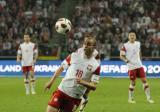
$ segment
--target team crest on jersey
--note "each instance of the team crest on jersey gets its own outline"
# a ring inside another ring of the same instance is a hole
[[[88,65],[87,68],[87,70],[91,71],[93,67],[92,65]]]

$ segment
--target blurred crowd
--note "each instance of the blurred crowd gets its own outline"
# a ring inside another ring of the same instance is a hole
[[[71,17],[73,28],[70,34],[66,44],[58,47],[61,48],[60,57],[63,58],[69,53],[76,50],[76,49],[81,46],[85,34],[92,33],[97,39],[98,49],[102,59],[108,59],[113,58],[119,56],[119,51],[123,43],[127,41],[128,35],[129,30],[133,29],[136,31],[138,40],[141,42],[142,49],[142,53],[144,57],[160,57],[160,4],[159,0],[78,0],[76,5],[74,7],[73,13]],[[28,31],[31,33],[34,40],[39,46],[40,55],[56,55],[57,51],[57,47],[52,46],[52,41],[55,34],[54,29],[54,25],[59,16],[61,10],[66,10],[59,7],[66,3],[65,0],[0,0],[0,56],[6,56],[16,55],[16,50],[18,46],[23,39],[23,32]],[[66,0],[68,2],[72,2],[72,0]]]
[[[144,57],[159,57],[160,55],[160,4],[159,0],[81,0],[77,6],[75,6],[75,10],[74,15],[72,19],[72,23],[73,23],[75,28],[74,29],[70,44],[68,44],[71,51],[73,50],[74,51],[76,47],[74,46],[78,46],[86,33],[91,33],[95,35],[98,41],[98,48],[102,59],[108,59],[113,58],[119,56],[119,51],[123,43],[127,41],[128,35],[129,30],[133,29],[136,31],[138,40],[141,42],[142,49],[142,53]]]
[[[0,0],[0,56],[15,56],[17,48],[19,45],[23,40],[23,36],[24,32],[29,32],[31,35],[33,40],[32,41],[36,42],[39,46],[40,55],[52,55],[51,52],[54,48],[49,47],[48,43],[53,34],[53,27],[56,20],[57,20],[58,10],[61,2],[58,0]]]

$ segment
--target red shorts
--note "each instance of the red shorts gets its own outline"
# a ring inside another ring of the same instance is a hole
[[[145,72],[143,67],[139,68],[133,70],[129,70],[128,73],[128,74],[130,78],[130,80],[136,80],[136,78],[145,78],[146,77]]]
[[[76,110],[79,105],[81,101],[81,99],[78,99],[71,97],[59,90],[56,90],[52,95],[52,96],[48,104],[49,105],[56,108],[64,111],[65,112],[75,112],[72,110]]]
[[[23,73],[29,72],[30,71],[34,71],[34,67],[32,66],[22,66],[22,69]]]

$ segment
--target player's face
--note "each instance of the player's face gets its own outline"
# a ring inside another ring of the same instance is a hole
[[[29,35],[24,35],[24,40],[25,42],[29,42],[30,40],[30,39]]]
[[[85,55],[88,57],[86,58],[91,58],[93,52],[95,48],[94,43],[92,40],[88,40],[90,41],[86,41],[84,44],[84,49]]]
[[[129,40],[130,42],[134,42],[136,39],[136,34],[134,33],[129,33]]]

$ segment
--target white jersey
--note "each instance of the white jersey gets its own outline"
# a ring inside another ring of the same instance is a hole
[[[130,42],[125,43],[121,50],[121,53],[123,53],[129,61],[129,63],[127,63],[128,69],[129,70],[137,69],[138,68],[142,67],[142,63],[140,57],[140,42],[136,41],[134,43],[130,43]]]
[[[37,48],[35,44],[31,42],[27,43],[23,42],[25,43],[20,44],[18,51],[18,55],[21,55],[21,59],[22,57],[21,62],[22,66],[33,66],[34,63],[33,62],[34,55],[36,55],[38,51],[37,52]]]
[[[93,57],[92,57],[89,59],[85,58],[84,53],[76,52],[74,52],[63,61],[61,65],[65,69],[69,68],[68,69],[65,76],[61,82],[58,88],[58,89],[62,91],[66,94],[72,97],[80,99],[85,92],[87,88],[79,84],[77,84],[76,79],[76,77],[82,78],[81,79],[89,82],[92,81],[97,83],[99,82],[100,66],[96,59]]]

